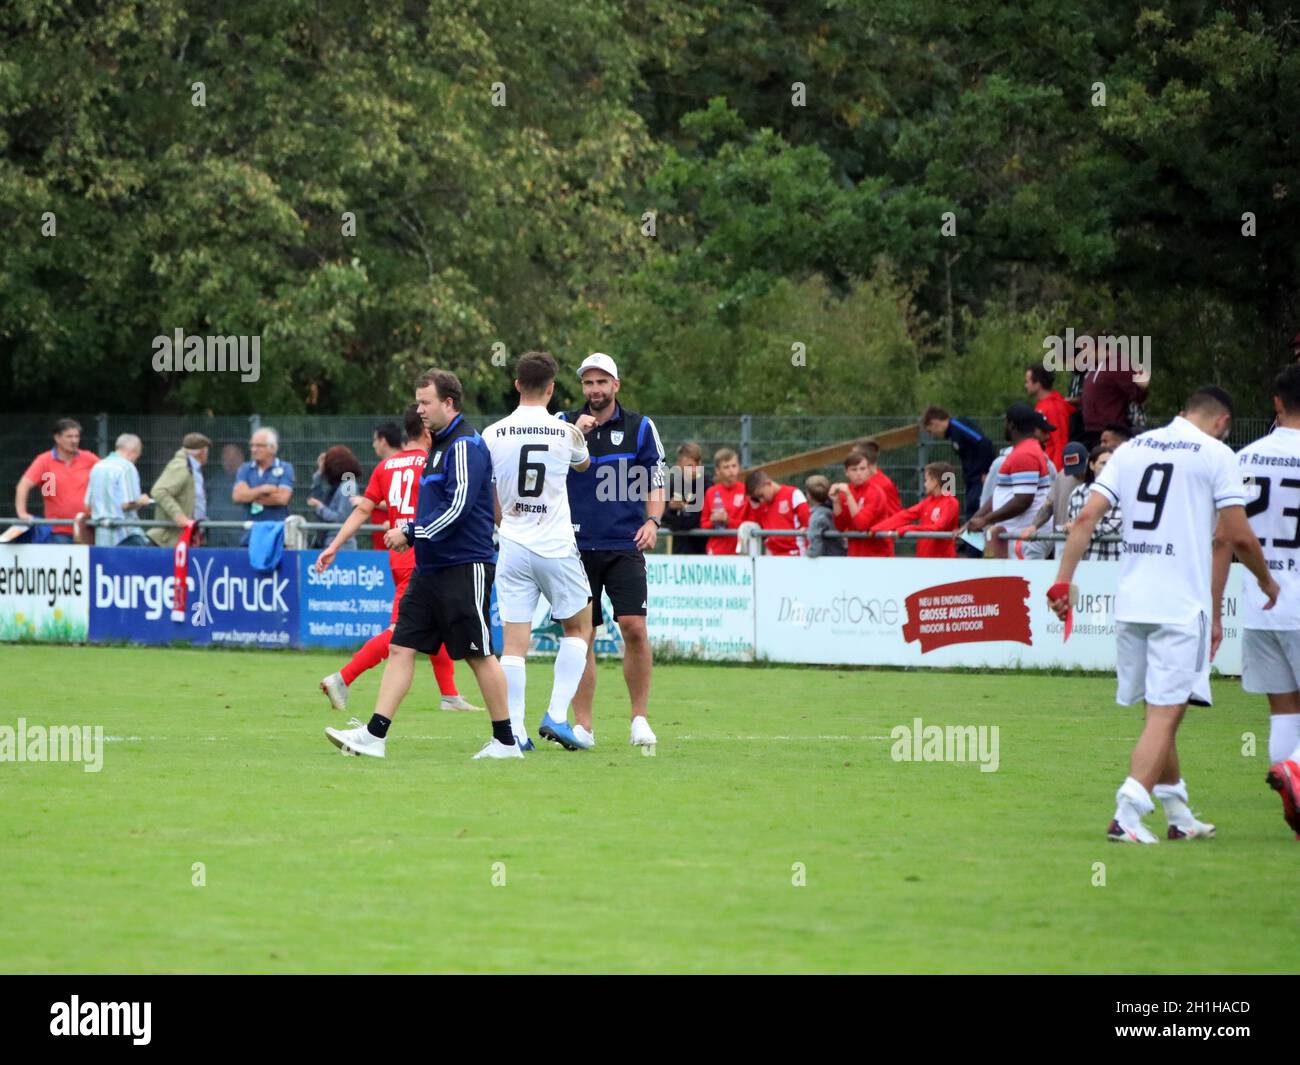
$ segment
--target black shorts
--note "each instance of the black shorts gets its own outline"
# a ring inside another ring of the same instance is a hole
[[[614,620],[626,616],[645,616],[647,612],[648,590],[644,555],[639,551],[582,550],[580,554],[588,577],[592,599],[592,620],[594,628],[603,623],[601,603],[602,590],[610,597]]]
[[[425,654],[434,654],[443,645],[452,659],[460,660],[492,653],[490,623],[490,597],[495,568],[494,564],[478,562],[448,567],[436,571],[414,572],[400,601],[396,625],[391,643]]]

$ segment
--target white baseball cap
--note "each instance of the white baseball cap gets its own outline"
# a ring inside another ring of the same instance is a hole
[[[615,362],[609,355],[597,352],[589,355],[582,363],[578,370],[579,378],[588,369],[597,369],[603,371],[615,380],[619,380],[618,370]]]

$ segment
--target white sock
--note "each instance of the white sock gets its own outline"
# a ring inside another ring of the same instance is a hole
[[[1181,779],[1175,784],[1157,784],[1153,790],[1154,797],[1160,801],[1169,824],[1182,824],[1192,819],[1185,780]]]
[[[500,660],[507,681],[508,695],[508,708],[512,731],[521,744],[526,736],[525,725],[525,708],[526,674],[525,659],[519,656],[503,655]]]
[[[1279,762],[1294,758],[1300,747],[1300,714],[1270,714],[1269,754],[1270,764],[1275,764]]]
[[[576,693],[586,667],[588,648],[586,640],[580,637],[566,637],[561,638],[554,665],[554,679],[548,715],[556,723],[566,722],[568,718],[568,708]]]
[[[1130,775],[1117,791],[1116,796],[1117,807],[1121,808],[1127,805],[1133,808],[1139,816],[1144,816],[1154,811],[1154,804],[1149,794],[1143,785]],[[1121,809],[1117,809],[1116,818],[1117,820]]]

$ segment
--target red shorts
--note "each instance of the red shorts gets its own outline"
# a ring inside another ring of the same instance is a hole
[[[401,572],[394,571],[395,591],[392,605],[391,622],[395,624],[398,617],[400,602],[408,586],[413,569],[407,569]]]

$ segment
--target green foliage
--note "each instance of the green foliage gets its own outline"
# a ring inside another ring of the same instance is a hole
[[[1193,380],[1216,380],[1263,408],[1269,379],[1300,325],[1300,194],[1293,187],[1300,162],[1300,27],[1289,2],[1144,6],[1095,0],[947,3],[930,0],[812,0],[806,3],[573,0],[499,0],[351,3],[344,0],[112,0],[99,6],[12,0],[0,12],[0,214],[0,361],[5,409],[332,413],[392,409],[407,397],[413,372],[435,362],[460,372],[472,406],[499,411],[511,401],[510,373],[491,354],[547,347],[569,366],[598,346],[635,368],[637,393],[664,411],[903,413],[959,388],[966,411],[1018,397],[1021,362],[1066,325],[1153,337],[1153,408],[1168,413]],[[151,338],[180,329],[191,335],[261,335],[262,379],[153,372]],[[804,372],[788,365],[793,342],[808,344]],[[58,236],[41,234],[47,211],[57,219]],[[578,394],[566,375],[560,401]]]

